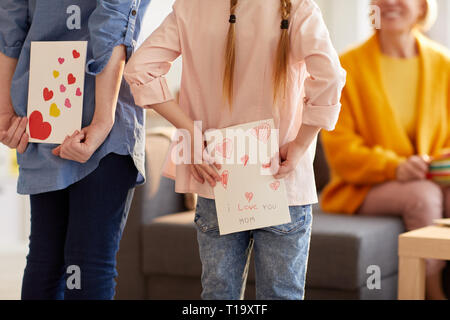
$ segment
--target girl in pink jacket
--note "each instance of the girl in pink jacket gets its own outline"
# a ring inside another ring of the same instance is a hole
[[[178,128],[189,131],[194,147],[195,121],[201,121],[203,131],[214,128],[222,128],[254,121],[273,118],[279,132],[280,166],[275,178],[285,179],[292,223],[285,225],[219,236],[213,188],[220,179],[216,169],[220,166],[205,162],[197,164],[176,164],[169,156],[164,170],[165,175],[176,180],[176,192],[199,194],[195,220],[198,227],[198,242],[203,267],[202,280],[204,299],[239,299],[244,292],[246,267],[251,247],[254,245],[257,299],[303,299],[312,217],[310,205],[317,202],[313,169],[316,141],[320,129],[332,130],[337,122],[340,109],[340,94],[345,82],[345,72],[342,68],[319,9],[312,0],[268,0],[260,1],[238,0],[177,0],[173,6],[173,10],[158,29],[150,36],[132,58],[125,69],[125,77],[130,85],[136,104],[144,108],[152,108]],[[174,60],[180,55],[184,58],[179,103],[175,102],[164,78]]]

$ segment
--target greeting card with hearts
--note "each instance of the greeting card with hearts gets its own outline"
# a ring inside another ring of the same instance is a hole
[[[285,224],[291,222],[284,180],[278,180],[273,177],[269,163],[276,157],[279,150],[278,133],[275,129],[273,119],[269,119],[216,130],[208,130],[205,134],[208,146],[207,150],[211,157],[223,166],[219,172],[221,179],[214,189],[219,226],[219,230],[221,235]]]
[[[61,144],[67,135],[71,135],[77,130],[81,130],[85,71],[87,45],[87,41],[76,41],[74,42],[31,42],[31,49],[28,104],[28,124],[27,131],[30,137],[30,142],[38,143]]]

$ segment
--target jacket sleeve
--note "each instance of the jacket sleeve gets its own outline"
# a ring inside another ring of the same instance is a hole
[[[173,100],[172,95],[168,87],[167,82],[164,76],[169,72],[172,63],[181,53],[181,48],[175,8],[166,18],[162,24],[155,30],[131,58],[125,69],[124,76],[126,80],[129,84],[137,106],[146,107],[155,104]]]
[[[333,132],[323,132],[321,136],[326,157],[332,171],[347,182],[357,185],[372,185],[396,179],[396,170],[398,166],[405,158],[399,156],[394,152],[377,145],[373,146],[368,146],[365,142],[362,136],[358,133],[354,120],[352,110],[352,103],[349,97],[350,84],[348,82],[342,94],[342,109],[340,118]]]
[[[90,40],[93,53],[93,59],[87,62],[87,72],[92,75],[96,75],[102,72],[111,57],[114,47],[121,45],[125,45],[131,52],[134,46],[133,39],[137,22],[143,15],[149,1],[147,0],[98,0],[96,9],[92,13],[89,18],[88,26],[89,28]]]
[[[27,36],[29,28],[28,7],[28,0],[0,0],[0,51],[11,58],[18,58],[22,49],[23,44]]]
[[[446,59],[447,69],[447,89],[448,87],[447,94],[447,136],[445,144],[443,148],[440,152],[442,154],[450,154],[450,57]]]
[[[333,46],[326,26],[319,8],[312,0],[304,0],[297,9],[292,19],[291,42],[292,52],[292,56],[295,62],[304,61],[309,75],[305,83],[305,102],[303,110],[303,123],[320,127],[326,130],[333,130],[339,117],[340,107],[340,95],[345,83],[346,72],[340,65],[338,54]]]

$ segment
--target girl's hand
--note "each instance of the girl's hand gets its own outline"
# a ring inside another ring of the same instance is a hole
[[[404,162],[398,166],[396,174],[398,181],[402,182],[406,182],[416,180],[421,180],[425,179],[429,168],[428,167],[429,157],[423,156],[418,156],[416,155],[409,158]]]
[[[195,158],[195,152],[200,152],[200,150],[194,150],[194,142],[192,138],[191,144],[192,148],[191,153],[192,157],[191,158],[191,164],[189,165],[191,173],[196,181],[202,184],[206,181],[210,184],[211,187],[215,187],[217,182],[221,181],[220,176],[217,171],[221,169],[221,165],[214,162],[212,158],[206,153],[204,145],[202,145],[201,156],[199,153]],[[193,159],[202,159],[202,163],[197,165]]]
[[[301,158],[304,154],[306,150],[303,146],[299,144],[295,140],[284,145],[280,149],[280,159],[281,163],[278,172],[273,176],[277,179],[282,179],[289,175],[293,171],[294,171],[298,164]]]
[[[86,163],[94,153],[103,143],[111,130],[112,126],[98,123],[92,123],[91,125],[82,129],[81,132],[77,131],[71,136],[66,137],[63,143],[52,151],[55,156],[59,156],[63,159],[75,161],[81,163]]]
[[[18,116],[13,112],[11,113],[7,112],[0,115],[0,142],[6,146],[12,149],[16,149],[21,155],[25,152],[27,148],[29,140],[29,136],[26,132],[27,124],[28,121],[26,117],[22,118]]]

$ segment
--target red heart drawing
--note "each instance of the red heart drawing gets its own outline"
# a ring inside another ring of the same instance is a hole
[[[244,166],[244,168],[247,164],[249,160],[249,155],[244,155],[241,159],[242,163],[243,161]]]
[[[65,59],[63,58],[58,58],[59,65],[60,63],[62,65],[65,61]]]
[[[71,108],[72,106],[70,101],[67,97],[67,99],[65,99],[65,104],[64,104],[67,108]]]
[[[223,144],[217,144],[215,148],[216,152],[220,154],[223,158],[227,158],[227,159],[231,158],[231,157],[233,150],[233,142],[229,139],[224,139],[222,143]]]
[[[63,93],[66,91],[66,87],[65,86],[61,84],[60,87],[60,92]]]
[[[230,171],[227,170],[223,171],[223,172],[221,176],[221,180],[222,186],[226,189],[227,189],[229,174],[229,172]]]
[[[264,123],[252,129],[252,134],[255,135],[258,140],[266,144],[271,134],[271,128],[269,124],[265,123]]]
[[[251,201],[254,195],[253,192],[247,192],[246,191],[245,196],[249,203]]]
[[[271,167],[271,162],[270,162],[266,164],[262,164],[262,168],[267,169]]]
[[[80,53],[77,51],[75,50],[74,49],[72,53],[74,58],[77,59],[80,57]]]
[[[70,73],[67,78],[69,86],[70,85],[71,85],[75,83],[76,82],[76,78],[74,77],[72,73]]]
[[[44,88],[43,93],[43,97],[45,101],[48,101],[52,99],[53,97],[53,93],[54,95],[53,91],[49,90],[48,88]]]
[[[280,181],[275,181],[270,184],[270,188],[274,190],[274,191],[278,190],[278,189],[280,186]]]
[[[81,90],[79,89],[81,88],[77,88],[76,92],[76,96],[81,96],[82,94]]]
[[[40,111],[33,111],[29,118],[29,124],[30,134],[31,138],[41,140],[46,140],[50,135],[52,131],[52,127],[51,127],[50,123],[46,122],[43,121],[43,117]]]

